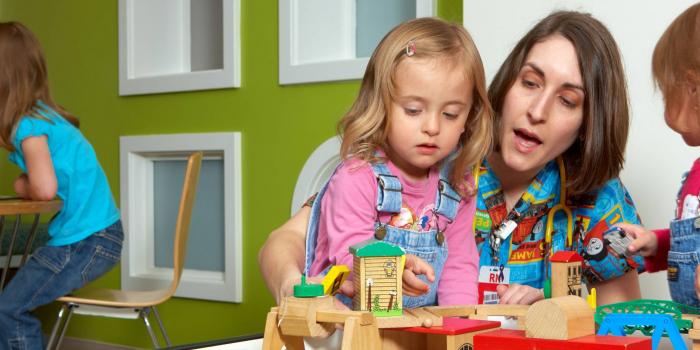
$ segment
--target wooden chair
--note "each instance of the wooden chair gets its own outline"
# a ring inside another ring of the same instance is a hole
[[[168,300],[175,292],[178,287],[184,264],[191,217],[195,200],[196,189],[203,156],[202,152],[196,152],[189,157],[184,180],[175,230],[173,260],[173,280],[168,289],[145,291],[129,291],[105,289],[84,289],[58,299],[63,304],[59,312],[47,345],[47,349],[59,349],[72,314],[78,314],[119,318],[142,319],[146,327],[155,348],[159,348],[159,343],[149,321],[149,316],[152,312],[157,322],[162,336],[169,347],[171,344],[155,306]]]

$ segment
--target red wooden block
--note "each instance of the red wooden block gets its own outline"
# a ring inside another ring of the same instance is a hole
[[[443,317],[443,326],[436,326],[428,328],[426,327],[413,327],[401,329],[403,331],[415,333],[437,334],[448,335],[455,335],[478,331],[500,327],[500,322],[496,321],[478,320],[469,319],[454,317]]]
[[[520,350],[524,349],[529,350],[558,350],[565,349],[588,350],[652,350],[651,338],[627,336],[623,337],[615,336],[601,336],[593,335],[567,340],[557,340],[534,338],[527,338],[524,331],[518,330],[502,329],[489,332],[485,332],[474,336],[474,350],[511,350],[516,349]]]

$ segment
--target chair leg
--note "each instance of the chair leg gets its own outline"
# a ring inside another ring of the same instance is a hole
[[[66,304],[62,304],[57,316],[56,320],[54,325],[46,347],[47,350],[51,350],[59,330],[59,329],[63,328],[61,326],[63,323],[63,316],[67,309],[67,305]]]
[[[152,310],[157,321],[162,335],[166,343],[166,346],[169,347],[171,346],[171,343],[163,324],[156,307],[154,306],[153,305]]]
[[[150,307],[147,307],[141,310],[141,316],[143,320],[148,332],[152,342],[154,346],[154,348],[159,349],[160,345],[152,328],[148,316],[149,318],[150,311]]]
[[[70,304],[64,304],[57,318],[57,322],[53,329],[46,349],[49,350],[56,349],[56,350],[60,349],[61,344],[74,310],[78,305],[68,303]],[[65,321],[61,324],[60,320],[64,317],[63,316],[64,311],[68,311],[65,317]],[[55,341],[55,346],[52,345]]]

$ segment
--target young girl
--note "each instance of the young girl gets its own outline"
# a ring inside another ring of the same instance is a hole
[[[423,18],[405,22],[388,33],[375,50],[368,64],[358,96],[351,109],[339,122],[339,131],[343,138],[340,152],[343,161],[315,200],[307,238],[306,272],[312,276],[322,274],[333,264],[353,265],[348,247],[373,237],[398,245],[431,264],[435,273],[427,293],[419,297],[404,297],[404,307],[438,304],[475,304],[478,257],[471,227],[475,208],[473,198],[474,189],[468,169],[489,150],[491,142],[492,118],[487,97],[482,63],[473,42],[463,27],[433,18]]]
[[[646,257],[645,262],[646,270],[652,272],[667,269],[670,292],[674,301],[691,306],[700,307],[700,268],[698,259],[700,230],[700,158],[684,177],[682,186],[678,194],[676,214],[668,229],[652,232],[636,225],[619,225],[627,232],[637,237],[627,248],[633,252],[637,252]],[[664,97],[665,103],[665,120],[668,126],[681,135],[688,146],[700,146],[700,2],[689,8],[673,21],[659,40],[653,54],[652,68],[654,77]]]
[[[18,165],[23,173],[14,181],[14,189],[20,197],[36,200],[49,200],[57,196],[63,201],[63,208],[50,222],[48,230],[50,239],[47,245],[36,250],[31,257],[0,294],[0,349],[43,349],[40,321],[31,315],[31,311],[96,279],[111,269],[120,259],[123,236],[121,222],[105,175],[91,146],[77,128],[78,120],[55,103],[50,95],[44,58],[38,40],[24,25],[14,22],[0,23],[0,122],[0,146],[11,152],[9,160]]]

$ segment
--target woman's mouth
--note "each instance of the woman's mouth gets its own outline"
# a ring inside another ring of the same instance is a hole
[[[515,146],[517,150],[523,153],[529,153],[535,150],[542,142],[536,134],[525,129],[514,129],[515,141]]]

